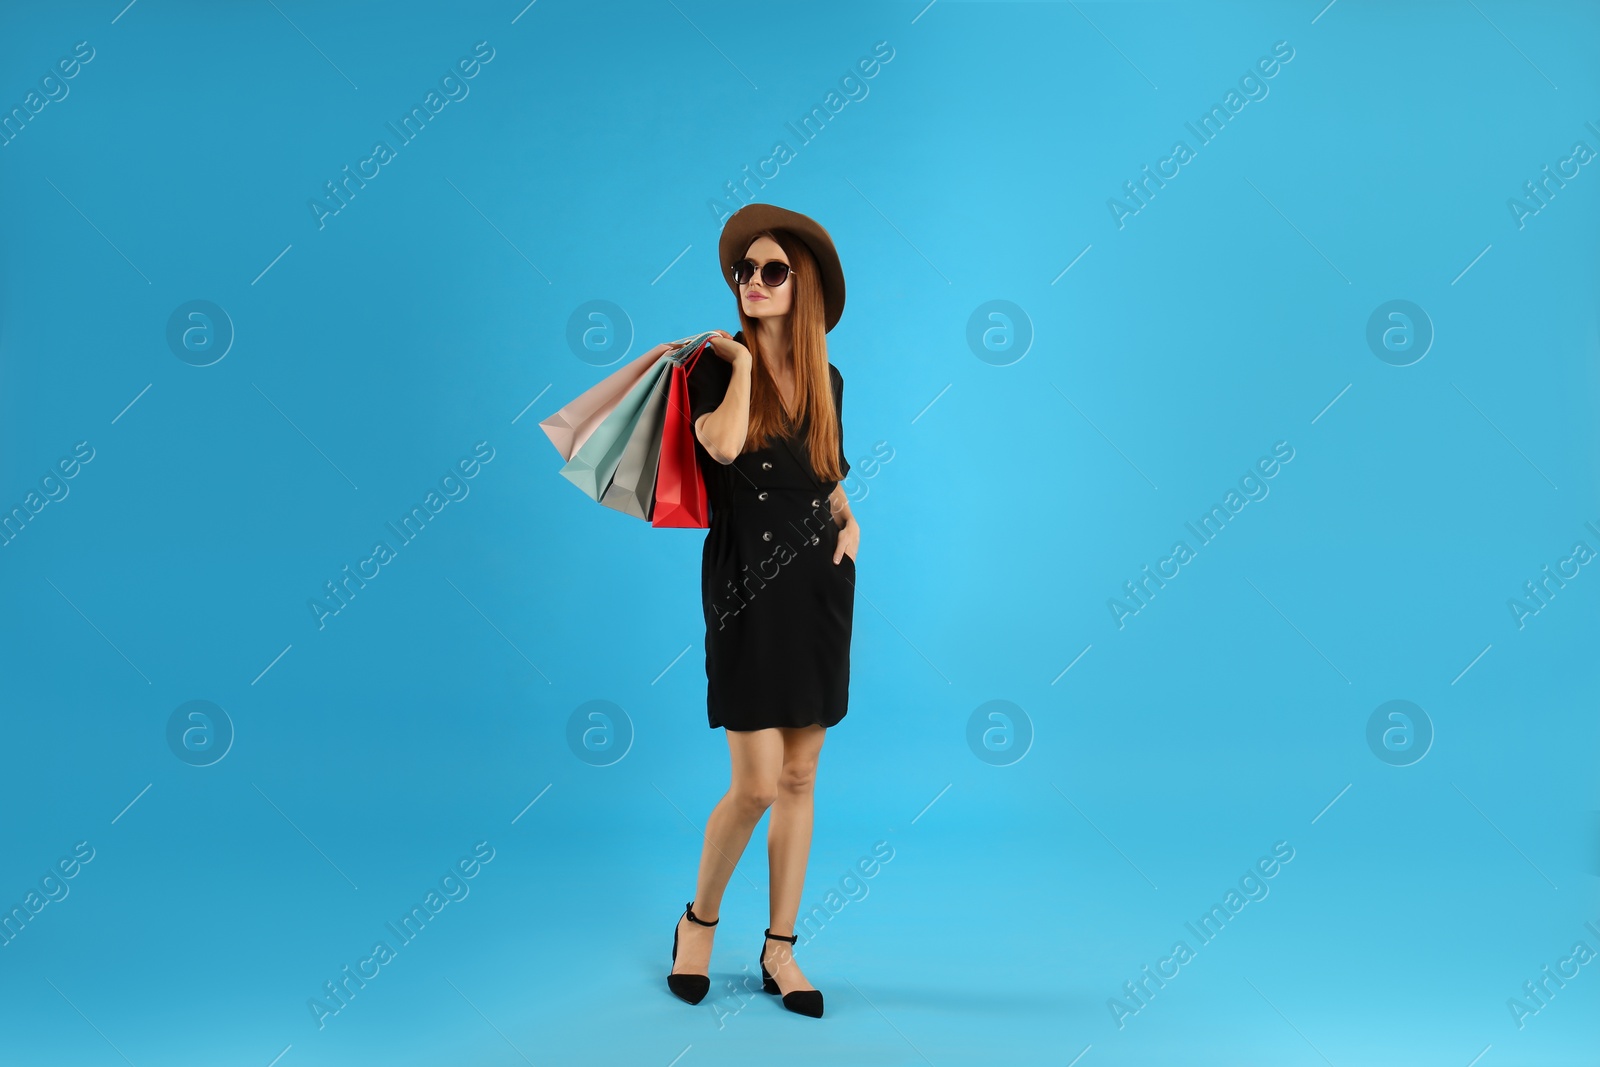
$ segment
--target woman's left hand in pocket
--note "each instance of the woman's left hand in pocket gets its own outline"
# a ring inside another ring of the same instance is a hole
[[[835,555],[833,560],[834,564],[839,564],[843,556],[848,554],[853,563],[857,558],[859,543],[859,525],[853,518],[839,530]]]

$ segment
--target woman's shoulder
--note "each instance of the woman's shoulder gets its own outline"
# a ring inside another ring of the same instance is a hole
[[[694,364],[690,371],[690,377],[706,380],[731,378],[732,364],[712,351],[709,345],[694,358]]]
[[[696,370],[703,366],[711,368],[705,372],[707,377],[716,377],[720,379],[731,379],[732,373],[732,364],[712,351],[708,345],[696,359]],[[739,331],[733,335],[733,340],[738,343],[743,344],[743,333]]]

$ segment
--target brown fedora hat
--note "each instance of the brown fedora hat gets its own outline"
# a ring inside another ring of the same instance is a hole
[[[724,224],[719,243],[719,255],[724,280],[737,296],[738,289],[731,272],[733,265],[744,257],[754,234],[764,230],[780,229],[792,233],[807,245],[819,265],[825,314],[825,331],[831,331],[841,316],[845,300],[845,285],[843,273],[833,241],[825,229],[808,216],[770,204],[752,203],[740,208]]]

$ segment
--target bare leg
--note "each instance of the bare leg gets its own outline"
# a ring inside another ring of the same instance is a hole
[[[815,772],[826,731],[824,727],[816,725],[798,729],[780,728],[784,741],[776,798],[772,806],[768,834],[770,930],[774,934],[792,935],[801,900],[813,826]],[[763,958],[783,993],[814,988],[801,972],[792,955],[793,945],[768,939]]]
[[[784,741],[777,728],[752,731],[725,730],[730,750],[731,784],[708,818],[694,898],[695,917],[711,922],[720,918],[720,906],[726,885],[756,825],[778,794],[778,780],[784,757]],[[679,947],[672,973],[707,974],[715,930],[691,922],[681,915],[678,924]]]

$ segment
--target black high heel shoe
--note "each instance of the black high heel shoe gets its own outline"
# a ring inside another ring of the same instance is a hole
[[[782,1003],[787,1010],[815,1018],[820,1018],[823,1014],[823,996],[820,990],[797,990],[782,994]],[[761,949],[760,962],[764,993],[780,994],[781,990],[767,969],[764,961],[765,939]],[[770,928],[765,931],[765,938],[782,941],[793,944],[797,941],[797,935],[775,935],[771,933]]]
[[[709,990],[709,976],[704,974],[680,974],[668,972],[667,983],[670,991],[681,999],[691,1004],[698,1004]],[[721,919],[706,922],[699,918],[692,912],[692,901],[687,903],[685,915],[690,921],[706,927],[714,927]],[[675,964],[678,945],[678,930],[675,922],[672,960]]]

